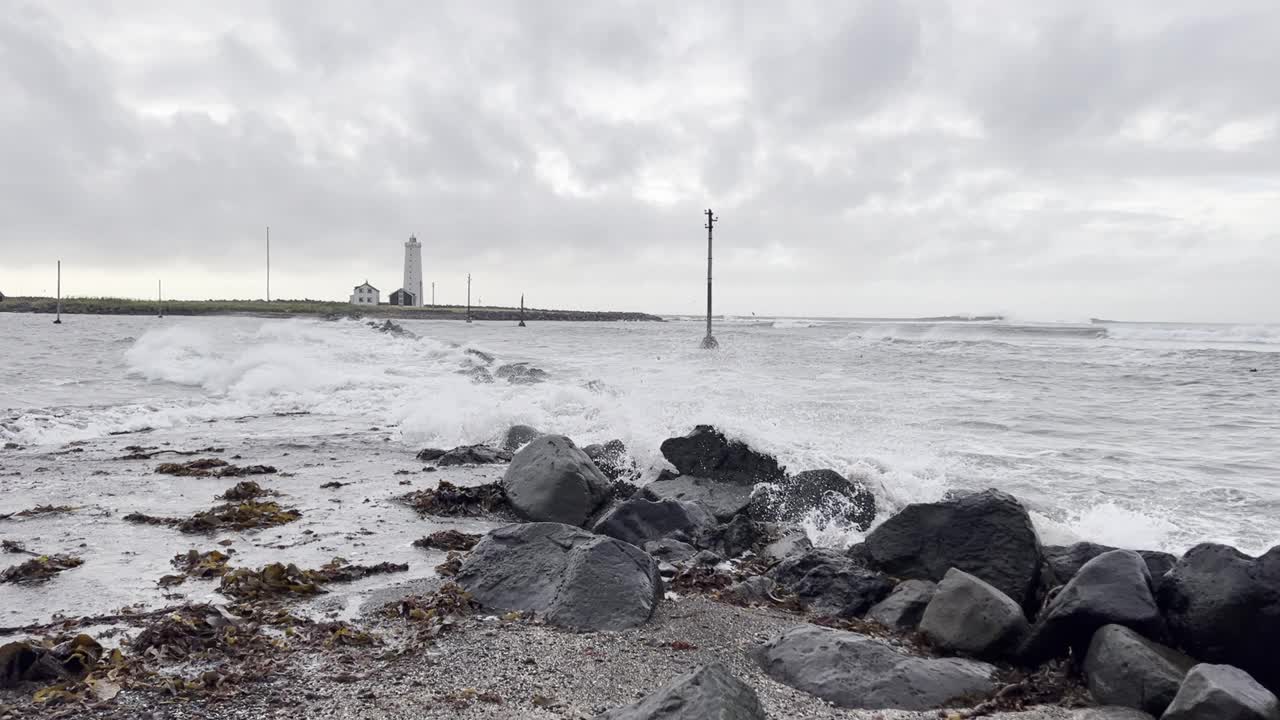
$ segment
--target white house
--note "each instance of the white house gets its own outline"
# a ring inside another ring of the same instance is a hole
[[[379,304],[380,294],[379,290],[371,285],[367,282],[353,288],[353,292],[350,298],[350,303],[358,305],[375,305]]]

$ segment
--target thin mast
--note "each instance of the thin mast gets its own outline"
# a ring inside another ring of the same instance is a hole
[[[525,318],[524,296],[523,293],[521,297],[520,312],[520,317],[518,327],[526,327]]]
[[[268,225],[266,228],[266,301],[270,303],[270,229]]]
[[[471,276],[468,272],[467,279],[467,296],[466,319],[467,324],[472,322],[471,311]]]
[[[157,284],[158,288],[157,297],[158,318],[163,318],[164,316],[163,312],[162,289],[162,280],[158,279]]]
[[[718,348],[718,342],[712,334],[712,246],[713,228],[718,219],[710,208],[705,211],[707,217],[708,247],[707,294],[706,334],[701,346],[704,350]]]
[[[59,259],[57,262],[57,306],[56,313],[57,313],[54,324],[61,324],[62,322],[60,318],[62,304],[61,301],[61,263]]]

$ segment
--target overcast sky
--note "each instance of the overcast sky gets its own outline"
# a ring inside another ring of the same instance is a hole
[[[423,242],[425,274],[441,301],[462,302],[468,271],[484,304],[515,303],[523,290],[531,305],[700,313],[705,294],[705,207],[717,210],[717,310],[732,314],[913,315],[998,312],[1029,319],[1126,318],[1280,322],[1280,2],[1273,0],[798,2],[307,1],[0,0],[0,290],[9,295],[54,293],[54,260],[63,259],[67,294],[147,296],[161,277],[172,297],[262,297],[265,226],[271,225],[274,296],[343,299],[366,278],[387,293],[400,286],[403,243],[412,232]]]

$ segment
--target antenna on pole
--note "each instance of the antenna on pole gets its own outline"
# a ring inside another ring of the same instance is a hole
[[[524,296],[523,293],[521,297],[520,312],[520,317],[518,327],[526,327],[526,325],[524,317],[525,313],[524,302]]]
[[[701,345],[702,349],[715,349],[719,347],[718,341],[714,337],[712,333],[712,241],[714,224],[718,221],[718,217],[714,215],[712,209],[707,209],[705,213],[707,217],[708,247],[707,294],[706,334]]]
[[[270,292],[270,229],[268,225],[266,228],[266,301],[269,302],[271,297]]]
[[[467,279],[467,295],[466,318],[466,323],[472,323],[471,310],[471,276],[468,272]]]
[[[56,313],[57,313],[54,324],[62,324],[60,317],[62,304],[61,301],[61,263],[59,259],[57,262],[57,306]]]

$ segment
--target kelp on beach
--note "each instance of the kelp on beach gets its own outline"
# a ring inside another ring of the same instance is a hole
[[[162,525],[173,527],[184,533],[194,534],[215,532],[222,530],[245,530],[272,527],[295,521],[301,516],[300,511],[292,508],[282,508],[277,502],[251,500],[243,502],[220,505],[187,518],[158,517],[134,512],[123,517],[125,521],[137,524]]]

